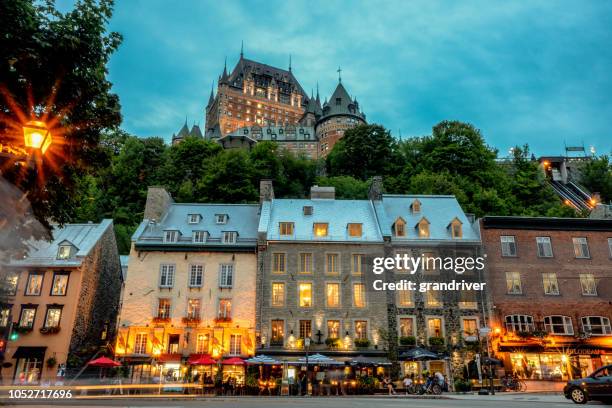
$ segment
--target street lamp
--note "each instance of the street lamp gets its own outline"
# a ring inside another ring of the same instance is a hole
[[[38,149],[44,154],[52,142],[52,136],[46,124],[41,121],[32,120],[28,122],[23,126],[24,138],[24,143],[27,148]]]
[[[304,340],[304,345],[306,349],[306,395],[308,395],[309,375],[309,349],[311,341],[310,337],[305,337]]]

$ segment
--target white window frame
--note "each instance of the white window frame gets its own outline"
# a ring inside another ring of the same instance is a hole
[[[189,268],[189,284],[188,286],[193,288],[198,287],[202,287],[204,279],[204,264],[191,264]],[[199,279],[199,283],[197,282]]]
[[[172,288],[174,285],[176,269],[176,264],[161,264],[160,267],[159,288]]]
[[[506,293],[512,295],[518,295],[522,294],[522,281],[520,272],[514,271],[507,271],[509,272],[505,272],[506,284]],[[510,274],[512,274],[512,283],[516,283],[516,279],[515,279],[518,275],[518,291],[514,291],[515,285],[511,285],[513,290],[509,290],[508,286]]]
[[[195,243],[206,243],[208,236],[208,232],[204,230],[194,230],[192,233],[192,241]]]
[[[517,257],[517,249],[516,240],[515,236],[511,235],[501,235],[500,238],[501,253],[502,257]]]
[[[200,214],[188,214],[188,224],[197,224],[199,223],[201,218]]]
[[[215,223],[220,225],[225,224],[226,224],[228,219],[228,215],[226,214],[215,214]]]
[[[550,258],[554,256],[552,245],[552,239],[548,236],[541,236],[536,238],[537,254],[539,258]],[[549,250],[549,255],[546,251],[547,247]]]
[[[238,235],[236,231],[223,231],[223,243],[226,244],[235,244],[237,241],[237,235]]]
[[[579,273],[581,288],[581,292],[583,296],[598,296],[597,289],[597,281],[595,278],[594,274],[590,273]]]
[[[179,231],[175,230],[164,230],[164,234],[163,241],[165,243],[174,243],[178,242]]]
[[[135,337],[134,346],[134,354],[147,354],[148,334],[146,333],[137,333]]]
[[[572,240],[574,250],[574,254],[576,259],[590,259],[590,252],[588,244],[588,241],[586,237],[573,237]]]
[[[551,334],[556,335],[560,335],[567,336],[574,335],[574,331],[571,317],[562,315],[549,315],[544,317],[544,326],[546,331]],[[552,322],[552,318],[562,318],[562,323],[564,330],[563,332],[558,332],[554,330],[554,326],[558,326],[561,324]]]
[[[560,294],[559,286],[556,272],[543,272],[542,275],[542,282],[543,286],[544,294],[547,295],[555,296]],[[547,291],[548,288],[552,289],[551,291]],[[547,282],[548,281],[549,286],[547,289]]]
[[[232,288],[234,280],[234,264],[230,263],[223,263],[219,265],[219,288]]]
[[[229,351],[228,355],[233,356],[238,356],[242,354],[242,334],[232,334],[230,335],[229,346]]]
[[[61,260],[70,259],[72,250],[72,245],[66,244],[62,245],[59,245],[56,259]],[[63,250],[67,250],[67,252],[63,254]]]
[[[584,316],[580,318],[584,332],[589,332],[593,336],[607,336],[612,334],[612,328],[610,324],[610,318],[603,316]],[[594,326],[600,326],[602,333],[596,333],[598,334],[593,333],[591,328],[595,325],[591,321],[592,318],[600,319],[600,324]],[[585,321],[587,322],[585,325]]]
[[[504,318],[504,325],[508,332],[529,332],[535,330],[535,326],[533,316],[529,315],[514,314],[512,315],[506,315]],[[510,318],[511,322],[508,322],[508,318]]]

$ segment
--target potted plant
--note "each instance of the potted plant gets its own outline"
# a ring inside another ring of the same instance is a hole
[[[330,338],[332,337],[325,339],[325,344],[330,348],[337,348],[339,345],[339,339],[337,338]]]
[[[52,368],[56,366],[57,362],[56,358],[54,357],[49,357],[46,361],[46,365],[48,368]]]
[[[354,343],[357,348],[367,348],[370,346],[370,342],[368,339],[364,339],[358,338],[354,340]]]
[[[33,327],[31,326],[22,326],[16,325],[18,326],[13,326],[13,331],[23,334],[30,333],[33,329]]]
[[[429,337],[428,341],[430,346],[443,346],[445,343],[445,341],[443,337],[437,336],[431,336],[433,337]]]
[[[414,336],[401,336],[399,339],[399,341],[400,345],[405,346],[412,346],[416,345],[416,337]]]

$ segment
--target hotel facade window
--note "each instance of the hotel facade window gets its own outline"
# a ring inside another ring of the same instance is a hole
[[[574,237],[576,238],[572,238],[574,250],[575,258],[590,258],[589,248],[588,245],[587,238],[585,237]]]
[[[335,339],[339,339],[340,337],[340,321],[338,320],[328,320],[327,323],[327,334],[328,338]]]
[[[232,314],[231,313],[232,307],[232,303],[231,299],[227,298],[220,298],[219,301],[218,313],[217,317],[220,319],[231,319]]]
[[[459,295],[459,309],[465,309],[474,310],[478,308],[477,297],[476,293],[473,291],[461,291]]]
[[[49,306],[47,309],[44,325],[43,328],[59,328],[60,324],[62,309],[61,307],[57,307]]]
[[[178,231],[172,230],[166,230],[168,231],[164,231],[164,243],[176,243],[178,239]]]
[[[311,253],[300,253],[300,259],[299,272],[302,273],[312,273],[313,269],[313,261],[312,263],[313,254]]]
[[[328,223],[314,223],[313,226],[314,235],[317,237],[324,237],[328,236]]]
[[[10,306],[4,306],[0,308],[0,327],[3,328],[9,327],[8,326],[11,313],[11,309]]]
[[[556,273],[543,273],[542,276],[544,291],[545,295],[559,295],[559,290]]]
[[[356,320],[355,323],[355,338],[358,339],[367,339],[368,337],[368,330],[367,332],[368,325],[367,321],[363,320]]]
[[[522,290],[521,277],[519,272],[506,272],[506,286],[508,294],[522,294]]]
[[[331,274],[338,274],[340,270],[339,258],[339,254],[334,253],[332,254],[327,254],[326,257],[326,273]]]
[[[354,283],[353,286],[353,306],[357,308],[365,308],[366,306],[365,291],[365,285],[362,283]]]
[[[19,278],[19,274],[16,272],[9,272],[6,276],[4,286],[2,289],[4,294],[7,296],[12,296],[16,295],[18,284]]]
[[[196,353],[199,354],[204,354],[208,353],[209,349],[209,335],[207,334],[198,334],[196,341]]]
[[[188,223],[191,224],[198,224],[200,220],[200,215],[198,214],[189,214],[188,217]]]
[[[500,236],[502,256],[505,257],[516,257],[517,255],[517,249],[516,245],[515,238],[514,236]]]
[[[284,274],[286,271],[286,257],[284,253],[274,253],[273,256],[273,265],[272,272],[275,273],[280,274]]]
[[[366,269],[366,262],[365,255],[361,254],[352,254],[352,274],[357,275],[361,275],[365,273]]]
[[[193,231],[193,236],[192,234],[193,242],[196,243],[205,243],[207,238],[207,231]]]
[[[293,235],[294,231],[294,223],[292,222],[280,222],[279,225],[279,234],[284,236]]]
[[[412,317],[401,317],[399,320],[399,333],[400,337],[405,337],[414,336],[414,328],[415,330],[414,322],[414,318]]]
[[[594,274],[580,273],[580,281],[581,285],[582,295],[589,296],[597,296],[597,286]]]
[[[312,333],[311,328],[312,324],[311,320],[300,320],[299,323],[299,338],[303,338],[303,339],[312,337]]]
[[[43,281],[43,273],[30,273],[26,284],[25,295],[28,296],[39,296],[41,293]]]
[[[299,307],[309,308],[312,307],[312,283],[307,282],[303,282],[298,284],[298,301]]]
[[[451,236],[453,239],[457,239],[462,238],[462,223],[457,218],[450,223]]]
[[[237,239],[237,232],[233,231],[224,231],[223,234],[223,241],[221,241],[225,244],[235,244]]]
[[[160,319],[168,319],[170,318],[171,306],[171,300],[167,298],[160,298],[158,302],[158,307],[157,318]]]
[[[348,226],[348,232],[350,237],[361,237],[362,235],[362,224],[360,223],[349,223]]]
[[[148,337],[146,333],[139,333],[135,335],[134,349],[134,353],[137,354],[146,354],[147,344],[148,339],[146,338]]]
[[[284,341],[284,320],[272,320],[271,325],[271,345],[283,345]]]
[[[430,234],[429,223],[426,219],[422,219],[418,224],[417,228],[418,230],[418,236],[421,238],[429,238]]]
[[[394,230],[395,236],[399,237],[403,237],[406,236],[405,222],[401,219],[398,219],[394,224]]]
[[[36,307],[30,306],[22,306],[19,322],[19,327],[28,328],[32,328],[33,326],[36,314]]]
[[[610,323],[610,319],[606,317],[600,316],[587,316],[581,318],[582,326],[584,331],[591,334],[595,336],[608,335],[612,334],[612,329]]]
[[[202,287],[203,283],[203,265],[197,264],[193,264],[195,265],[190,265],[189,284],[190,287]]]
[[[61,245],[58,247],[57,258],[57,259],[62,260],[71,258],[70,257],[72,247],[71,245]]]
[[[426,307],[433,308],[438,308],[442,307],[442,297],[440,291],[431,290],[427,290],[425,295],[426,299]]]
[[[160,267],[160,275],[159,286],[162,288],[172,288],[174,283],[175,265],[171,264],[161,264]]]
[[[414,303],[413,296],[414,291],[407,289],[397,290],[398,303],[398,307],[414,307]]]
[[[550,237],[536,237],[536,240],[538,257],[552,257],[553,255],[551,241]]]
[[[533,321],[533,317],[529,315],[509,315],[505,317],[505,326],[507,331],[512,332],[529,332],[534,330],[535,328]]]
[[[442,320],[443,319],[435,317],[433,318],[428,318],[427,321],[427,332],[429,337],[443,337]]]
[[[233,280],[234,264],[220,264],[219,283],[219,288],[232,288],[233,284]]]
[[[201,299],[197,298],[190,298],[189,300],[188,298],[187,309],[187,318],[190,319],[200,319],[201,303]]]
[[[281,282],[273,282],[272,285],[272,306],[276,307],[280,307],[284,306],[285,302],[285,284]]]
[[[548,333],[558,335],[573,335],[574,333],[571,317],[565,316],[560,316],[557,315],[553,316],[544,316],[544,323],[545,329]]]
[[[478,336],[478,320],[475,318],[463,318],[462,320],[463,338],[467,338],[476,337]]]
[[[226,224],[227,222],[228,217],[227,214],[216,214],[215,216],[215,220],[216,224]]]
[[[330,308],[336,308],[340,306],[340,283],[335,282],[331,283],[326,283],[326,306]]]
[[[67,273],[54,273],[52,284],[51,293],[52,296],[65,296],[67,292],[67,288],[68,284],[69,276]]]
[[[242,336],[238,334],[233,334],[231,335],[230,336],[230,342],[229,355],[236,356],[238,356],[242,354],[241,348],[242,340]]]

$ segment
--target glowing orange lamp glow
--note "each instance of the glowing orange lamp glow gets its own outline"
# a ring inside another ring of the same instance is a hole
[[[45,122],[33,120],[28,122],[23,126],[24,138],[24,143],[26,147],[40,150],[44,154],[52,142],[52,136]]]

